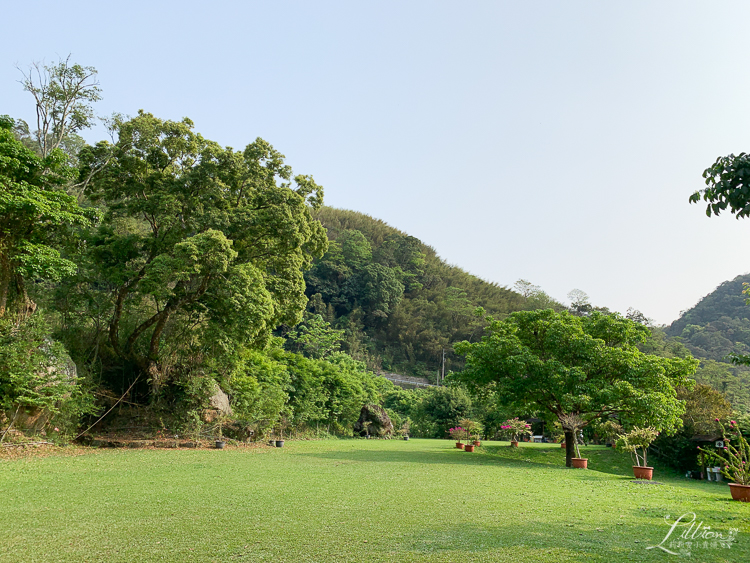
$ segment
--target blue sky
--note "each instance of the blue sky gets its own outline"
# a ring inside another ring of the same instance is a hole
[[[750,4],[742,2],[395,2],[306,2],[3,2],[4,44],[0,56],[0,112],[32,121],[32,99],[17,82],[21,77],[15,66],[72,55],[72,61],[97,67],[104,97],[95,109],[101,114],[134,114],[141,108],[163,118],[190,117],[204,136],[237,149],[261,136],[286,155],[295,172],[310,174],[324,187],[326,204],[365,212],[425,241],[447,260],[487,280],[510,286],[519,278],[528,279],[562,301],[573,287],[586,291],[593,303],[622,311],[634,306],[661,323],[668,323],[725,280],[749,271],[750,223],[729,216],[707,219],[703,206],[688,205],[689,194],[702,187],[701,172],[719,156],[750,149],[750,76],[748,68]],[[91,143],[105,136],[97,128],[84,135]]]

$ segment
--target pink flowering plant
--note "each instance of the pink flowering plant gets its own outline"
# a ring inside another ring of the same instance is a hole
[[[517,417],[515,418],[506,420],[502,426],[501,424],[501,429],[511,436],[512,441],[518,441],[520,437],[531,435],[531,426]]]
[[[698,448],[708,457],[709,462],[713,462],[720,466],[722,475],[731,482],[742,485],[750,485],[750,446],[742,434],[736,421],[730,421],[728,430],[718,419],[715,419],[721,429],[725,446],[717,451],[713,449]]]
[[[654,427],[634,427],[631,431],[625,434],[618,435],[615,444],[616,449],[630,453],[634,465],[640,467],[647,467],[647,452],[649,447],[658,436],[659,432]]]

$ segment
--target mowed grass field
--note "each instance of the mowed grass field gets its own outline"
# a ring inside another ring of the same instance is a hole
[[[750,562],[750,505],[731,501],[727,486],[687,480],[657,466],[656,484],[634,484],[628,458],[604,447],[583,448],[590,470],[565,469],[563,451],[556,445],[522,444],[516,451],[501,443],[488,443],[473,454],[454,449],[452,442],[433,440],[360,440],[290,441],[281,449],[263,447],[220,450],[94,450],[83,455],[20,459],[0,462],[0,562],[120,562],[185,561],[203,562],[262,561],[303,562],[527,562],[594,561],[608,562],[675,561],[679,557],[648,547],[661,543],[671,527],[665,522],[692,511],[704,525],[727,536],[736,527],[736,542],[729,548],[693,540],[690,549],[683,543],[681,560],[713,562]],[[668,541],[677,541],[686,528],[677,527]]]

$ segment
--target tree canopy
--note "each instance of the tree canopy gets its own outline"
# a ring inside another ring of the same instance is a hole
[[[493,390],[501,404],[512,407],[520,414],[539,413],[562,421],[565,416],[575,415],[581,418],[584,427],[598,420],[616,417],[625,424],[647,424],[662,430],[672,430],[679,426],[684,404],[677,398],[675,387],[688,384],[688,378],[696,369],[697,361],[690,358],[665,358],[641,353],[636,346],[648,337],[648,328],[615,314],[605,314],[595,311],[589,316],[576,316],[567,312],[558,313],[551,310],[515,312],[503,321],[491,319],[480,342],[466,342],[456,344],[456,351],[466,356],[466,369],[456,377],[474,389],[485,387]],[[569,465],[573,454],[574,437],[572,431],[566,429],[567,461]]]
[[[260,138],[240,152],[225,148],[194,133],[191,120],[165,121],[141,111],[134,119],[117,124],[118,140],[114,148],[104,142],[80,152],[81,176],[91,178],[85,191],[88,198],[105,209],[103,225],[88,234],[87,292],[107,291],[111,296],[108,333],[110,346],[118,356],[134,362],[148,374],[155,389],[164,379],[162,347],[167,344],[171,355],[217,353],[265,338],[280,322],[295,326],[301,319],[305,304],[303,272],[327,247],[324,229],[310,214],[321,203],[322,189],[308,176],[293,176],[282,155]]]
[[[76,264],[61,255],[59,249],[64,245],[71,225],[87,225],[95,215],[94,210],[84,210],[78,204],[75,198],[65,192],[64,188],[73,171],[67,167],[64,156],[60,150],[53,150],[43,159],[15,138],[13,133],[14,121],[6,116],[0,116],[0,319],[4,316],[9,307],[15,305],[33,309],[35,305],[29,301],[25,281],[29,278],[44,278],[56,280],[76,272]]]

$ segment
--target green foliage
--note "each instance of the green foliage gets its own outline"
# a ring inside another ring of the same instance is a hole
[[[584,420],[581,429],[598,420],[616,415],[624,424],[650,424],[660,430],[674,431],[681,423],[679,416],[684,412],[684,403],[677,398],[675,387],[688,384],[688,378],[696,369],[698,362],[690,358],[664,358],[644,354],[635,347],[649,336],[648,328],[615,314],[610,315],[594,312],[589,316],[579,316],[547,310],[531,312],[516,312],[502,322],[491,319],[481,342],[461,342],[455,349],[467,357],[467,369],[457,377],[475,390],[491,386],[502,404],[515,408],[517,412],[542,412],[562,420],[565,415],[578,415]]]
[[[96,292],[105,291],[114,296],[109,309],[109,343],[116,355],[147,372],[155,391],[167,381],[169,364],[230,353],[235,348],[264,343],[278,324],[296,325],[300,320],[306,303],[302,271],[325,251],[327,243],[322,227],[310,214],[321,202],[322,190],[309,176],[293,176],[282,155],[260,138],[240,152],[225,149],[193,132],[191,120],[163,121],[141,111],[136,118],[115,123],[118,139],[115,147],[102,143],[81,152],[81,178],[91,178],[85,194],[106,210],[101,228],[88,234],[89,248],[84,294],[94,301]]]
[[[0,119],[0,227],[0,319],[16,304],[28,302],[25,280],[29,278],[45,278],[58,281],[63,277],[72,275],[76,270],[76,265],[61,255],[59,250],[69,238],[71,225],[85,225],[96,215],[92,212],[82,209],[73,197],[64,192],[64,188],[72,175],[59,151],[52,151],[44,158],[39,157],[15,138],[12,130],[13,120],[4,115]]]
[[[287,334],[287,343],[292,350],[300,352],[309,357],[316,358],[325,358],[338,350],[345,331],[333,329],[330,324],[323,319],[321,315],[313,315],[307,314],[305,320]]]
[[[510,436],[513,441],[517,441],[522,437],[531,435],[531,427],[525,421],[515,417],[516,418],[509,419],[503,422],[501,429],[505,435]]]
[[[433,378],[442,365],[443,350],[446,350],[446,369],[455,371],[463,367],[463,360],[452,353],[452,343],[462,340],[478,338],[483,321],[472,313],[479,307],[500,318],[513,311],[541,305],[556,304],[540,290],[524,296],[500,286],[479,279],[442,261],[432,249],[417,239],[364,214],[324,207],[315,214],[326,228],[330,242],[328,252],[306,272],[307,294],[311,300],[310,310],[321,315],[336,328],[345,330],[343,349],[374,368]]]
[[[74,365],[62,345],[48,338],[49,329],[43,314],[38,313],[25,320],[14,322],[7,319],[0,319],[0,409],[9,413],[12,421],[17,410],[40,409],[48,415],[58,415],[60,426],[75,428],[79,416],[94,411],[89,391],[73,373]]]
[[[732,406],[722,394],[708,385],[697,383],[693,388],[677,387],[677,398],[685,402],[685,413],[681,416],[683,424],[679,431],[672,435],[660,434],[654,444],[653,451],[662,461],[680,471],[692,470],[697,467],[697,457],[696,442],[691,439],[697,436],[710,437],[716,430],[715,419],[727,420],[732,414]]]
[[[707,204],[706,212],[707,216],[718,215],[723,211],[727,209],[738,218],[747,217],[750,213],[750,195],[748,189],[748,180],[750,176],[750,156],[743,152],[736,156],[732,153],[728,156],[717,158],[714,164],[702,172],[707,187],[692,194],[689,199],[691,203],[696,203],[703,199]]]
[[[649,447],[660,433],[653,427],[640,427],[636,426],[627,433],[619,435],[615,443],[615,447],[621,451],[630,453],[632,455],[634,466],[647,467],[647,455]]]

